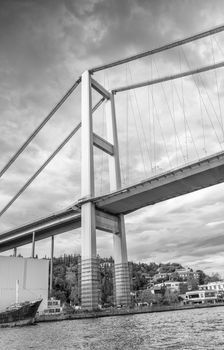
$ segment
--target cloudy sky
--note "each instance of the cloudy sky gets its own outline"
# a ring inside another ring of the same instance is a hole
[[[0,125],[1,129],[0,146],[1,152],[0,163],[2,167],[83,71],[92,67],[147,50],[213,27],[222,23],[224,7],[223,1],[141,0],[2,0],[0,12]],[[223,98],[221,69],[196,78],[181,79],[175,82],[116,95],[116,102],[123,186],[127,185],[172,168],[223,149],[223,123],[222,118]],[[176,262],[211,273],[218,271],[224,278],[224,240],[223,236],[224,222],[224,207],[223,184],[143,209],[126,217],[127,241],[129,260],[137,261]],[[76,201],[80,196],[80,134],[77,134],[28,189],[1,218],[1,232],[63,208]],[[95,74],[95,78],[108,88],[179,72],[203,65],[212,64],[222,60],[224,49],[224,36],[220,34],[168,52]],[[4,206],[80,120],[80,89],[77,90],[16,162],[0,180],[0,206]],[[67,253],[80,252],[80,230],[55,237],[55,255]],[[96,174],[96,194],[108,192],[107,173],[107,158],[95,151]],[[111,235],[98,231],[97,235],[98,253],[102,256],[113,255]],[[94,118],[94,127],[100,135],[105,135],[105,110],[103,105]],[[49,239],[36,244],[37,253],[42,256],[51,254]],[[30,245],[18,250],[25,256],[30,254]],[[94,94],[94,102],[99,97]]]

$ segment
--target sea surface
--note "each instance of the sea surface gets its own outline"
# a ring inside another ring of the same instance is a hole
[[[222,307],[188,310],[184,310],[145,314],[122,316],[118,316],[94,319],[74,320],[46,323],[40,323],[36,325],[19,328],[0,329],[0,350],[6,350],[48,349],[57,350],[67,349],[114,350],[142,350],[157,349],[161,350],[165,349],[188,350],[207,349],[224,350],[224,307]]]

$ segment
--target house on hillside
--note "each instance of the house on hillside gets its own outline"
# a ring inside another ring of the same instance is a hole
[[[199,290],[210,290],[223,291],[224,293],[224,281],[219,281],[215,282],[211,282],[207,284],[203,285],[199,285]]]

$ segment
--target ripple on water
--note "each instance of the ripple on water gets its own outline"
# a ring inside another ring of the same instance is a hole
[[[9,350],[26,350],[30,349],[41,350],[45,349],[54,350],[70,349],[91,350],[144,350],[157,349],[161,350],[165,349],[176,350],[224,350],[224,307],[215,308],[188,310],[183,310],[160,313],[134,315],[114,317],[46,323],[41,323],[35,326],[19,328],[4,329],[0,329],[0,349]]]

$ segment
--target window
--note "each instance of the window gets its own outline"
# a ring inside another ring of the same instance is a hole
[[[190,296],[189,294],[189,299],[195,298],[199,298],[199,294],[191,294]]]
[[[205,295],[205,297],[215,297],[215,292],[207,292]]]

